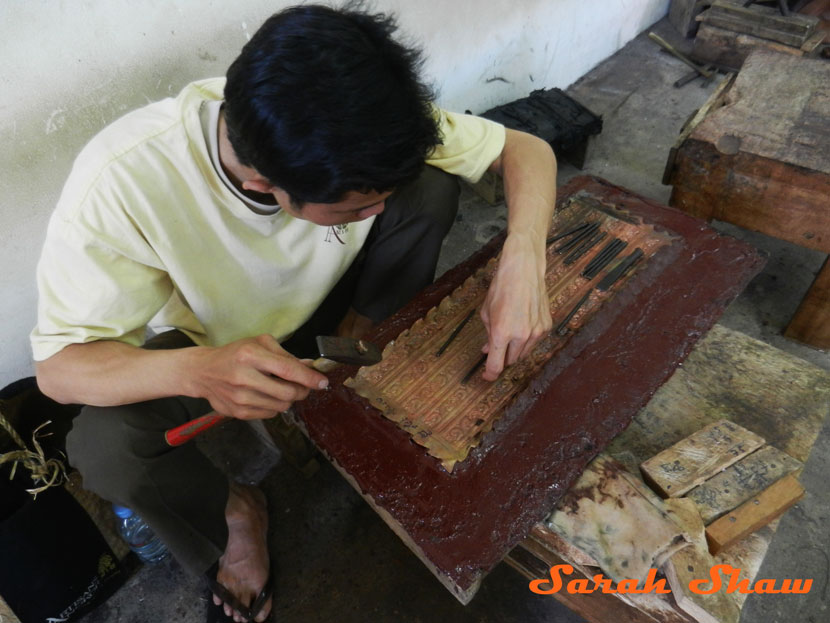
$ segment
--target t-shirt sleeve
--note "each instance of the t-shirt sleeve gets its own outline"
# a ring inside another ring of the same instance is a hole
[[[437,146],[427,159],[426,163],[458,176],[472,183],[478,182],[488,168],[501,154],[505,141],[505,127],[500,124],[477,116],[449,112],[436,107],[435,112],[438,119],[443,144]]]
[[[37,325],[30,336],[34,359],[40,361],[49,358],[70,344],[83,343],[104,339],[121,341],[137,346],[143,344],[147,323],[169,299],[173,290],[169,277],[157,264],[155,255],[137,231],[130,228],[128,219],[110,216],[104,223],[98,213],[94,218],[56,213],[51,219],[37,271],[37,280],[39,293]]]

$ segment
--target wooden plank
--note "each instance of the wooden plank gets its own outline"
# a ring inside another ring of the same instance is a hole
[[[752,432],[727,420],[721,420],[706,427],[651,458],[641,464],[641,470],[647,482],[664,497],[679,497],[764,444],[764,439]]]
[[[744,427],[762,434],[768,443],[805,463],[830,410],[830,373],[798,357],[791,355],[739,332],[716,325],[634,420],[631,426],[609,445],[607,453],[615,455],[626,450],[634,455],[639,463],[724,416]]]
[[[735,510],[707,526],[706,535],[711,554],[716,554],[733,543],[738,541],[764,526],[782,514],[802,498],[805,491],[794,475],[790,474],[779,480],[760,494],[747,501]]]
[[[571,594],[564,589],[552,596],[593,623],[652,623],[694,623],[693,619],[678,608],[672,594],[651,593],[641,594],[615,594],[598,591],[588,594]],[[593,577],[601,572],[597,565],[579,563],[579,559],[591,559],[572,545],[566,544],[565,550],[561,549],[564,541],[541,523],[535,526],[531,534],[507,555],[506,562],[530,579],[550,578],[550,567],[562,564],[573,565],[573,573],[569,575],[562,573],[563,580],[586,579],[593,584]],[[577,552],[576,559],[566,555],[562,551]]]
[[[657,618],[623,601],[616,595],[597,592],[586,594],[570,594],[565,589],[551,595],[558,601],[591,623],[607,623],[611,621],[618,623],[692,623],[682,615],[663,617]],[[550,577],[550,567],[559,564],[570,564],[552,552],[545,552],[544,561],[535,553],[529,550],[524,541],[504,558],[509,565],[531,580]],[[575,568],[573,573],[568,579],[583,579],[590,580],[590,576]]]
[[[785,332],[785,336],[811,345],[819,348],[830,349],[830,259],[827,259],[815,279],[812,285],[789,324]]]
[[[822,45],[828,36],[826,32],[822,30],[819,30],[810,37],[805,42],[800,48],[806,57],[816,57]]]
[[[782,44],[799,48],[804,44],[812,33],[794,33],[776,29],[761,23],[749,22],[725,15],[713,14],[706,12],[704,19],[706,24],[738,33],[742,33],[777,42]]]
[[[687,493],[686,497],[694,501],[703,522],[707,524],[736,508],[741,504],[760,493],[781,478],[802,468],[802,463],[772,446],[766,446],[749,455]]]
[[[708,549],[705,537],[704,525],[693,502],[686,498],[675,498],[665,502],[671,517],[691,540],[690,545],[676,552],[663,564],[662,569],[668,581],[679,608],[701,623],[737,623],[740,617],[740,609],[732,595],[719,591],[710,595],[705,595],[693,592],[688,587],[692,580],[707,577],[715,562]]]
[[[702,17],[705,22],[714,17],[725,17],[742,23],[747,26],[756,25],[785,33],[800,35],[805,38],[814,32],[818,25],[820,20],[813,16],[792,13],[788,16],[782,15],[777,7],[771,7],[755,4],[749,7],[744,7],[742,2],[731,0],[715,0],[710,9]],[[750,32],[743,29],[741,32]]]
[[[701,23],[695,38],[691,55],[692,59],[703,64],[712,64],[723,70],[734,72],[740,70],[746,58],[754,51],[760,49],[773,51],[799,57],[803,56],[804,52],[798,48],[786,45],[749,34],[735,32],[709,24]]]
[[[569,562],[581,567],[600,567],[599,563],[591,556],[574,545],[566,541],[560,536],[548,528],[544,523],[540,522],[533,527],[529,537],[522,542],[532,551],[536,551],[528,544],[532,542],[562,557]],[[544,559],[544,555],[539,555]]]
[[[781,519],[777,519],[741,540],[736,542],[713,557],[716,564],[727,564],[736,569],[740,570],[738,581],[748,580],[751,585],[757,578],[770,545]],[[749,594],[738,591],[730,594],[740,609],[744,606]]]

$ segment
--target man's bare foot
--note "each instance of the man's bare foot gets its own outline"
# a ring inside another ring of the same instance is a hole
[[[225,513],[229,533],[225,553],[220,557],[216,580],[246,606],[251,605],[269,580],[269,557],[267,545],[267,526],[268,520],[266,502],[263,493],[255,487],[247,486],[232,482]],[[271,598],[253,620],[260,622],[266,619],[272,607]],[[226,616],[233,616],[234,621],[241,622],[245,620],[240,613],[233,611],[229,604],[223,604]],[[215,605],[222,605],[222,600],[214,594],[213,598]]]

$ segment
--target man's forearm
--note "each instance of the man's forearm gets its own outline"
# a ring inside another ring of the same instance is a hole
[[[505,197],[508,208],[508,234],[520,234],[530,236],[539,252],[544,253],[544,244],[555,206],[557,165],[553,151],[547,143],[537,137],[508,129],[504,152],[495,164],[496,171],[503,176]]]
[[[163,397],[186,394],[185,372],[194,349],[156,350],[145,350],[117,341],[98,341],[71,345],[46,360],[36,363],[37,380],[41,391],[58,402],[84,404],[96,406],[110,406],[133,403]]]
[[[542,140],[524,133],[507,130],[506,142],[501,154],[489,169],[503,176],[508,210],[508,234],[502,249],[500,260],[481,311],[481,316],[488,333],[488,342],[484,348],[488,355],[483,378],[494,381],[505,367],[530,354],[536,343],[551,329],[551,316],[546,293],[545,278],[546,264],[545,243],[555,204],[556,160],[550,147]]]
[[[115,341],[102,341],[71,345],[36,366],[38,384],[45,394],[60,402],[104,406],[128,404],[170,396],[185,396],[207,399],[218,413],[241,419],[258,419],[270,417],[289,408],[295,401],[304,399],[311,389],[324,389],[328,384],[328,379],[284,350],[271,335],[260,335],[255,337],[241,339],[219,347],[202,346],[165,350],[146,350]]]

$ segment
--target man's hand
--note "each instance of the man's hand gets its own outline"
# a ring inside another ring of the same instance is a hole
[[[328,385],[327,378],[284,350],[271,335],[240,340],[221,347],[190,347],[165,350],[142,349],[125,343],[109,340],[70,345],[48,359],[36,363],[37,378],[41,391],[58,402],[105,406],[130,404],[158,398],[183,395],[207,399],[219,414],[242,419],[268,418],[290,407],[292,403],[305,398],[311,389],[322,389]]]
[[[500,261],[481,311],[481,316],[488,333],[489,341],[482,349],[488,356],[483,378],[489,381],[495,380],[505,367],[529,355],[539,340],[551,330],[552,323],[544,280],[546,266],[543,249],[539,252],[537,242],[525,235],[511,234],[507,238],[503,247]]]
[[[480,314],[488,332],[488,342],[482,350],[488,355],[483,379],[494,381],[505,367],[528,355],[541,338],[551,330],[552,323],[544,280],[546,267],[545,249],[547,233],[555,205],[556,159],[549,145],[542,140],[528,134],[508,129],[502,154],[490,165],[489,170],[502,176],[504,180],[505,199],[508,207],[508,235],[505,241],[499,263]]]
[[[304,399],[312,389],[324,389],[328,384],[327,378],[290,354],[270,335],[261,335],[254,338],[243,339],[221,347],[205,347],[194,349],[190,370],[191,382],[187,389],[187,394],[196,397],[206,398],[217,413],[240,419],[266,419],[286,410],[295,402]]]

